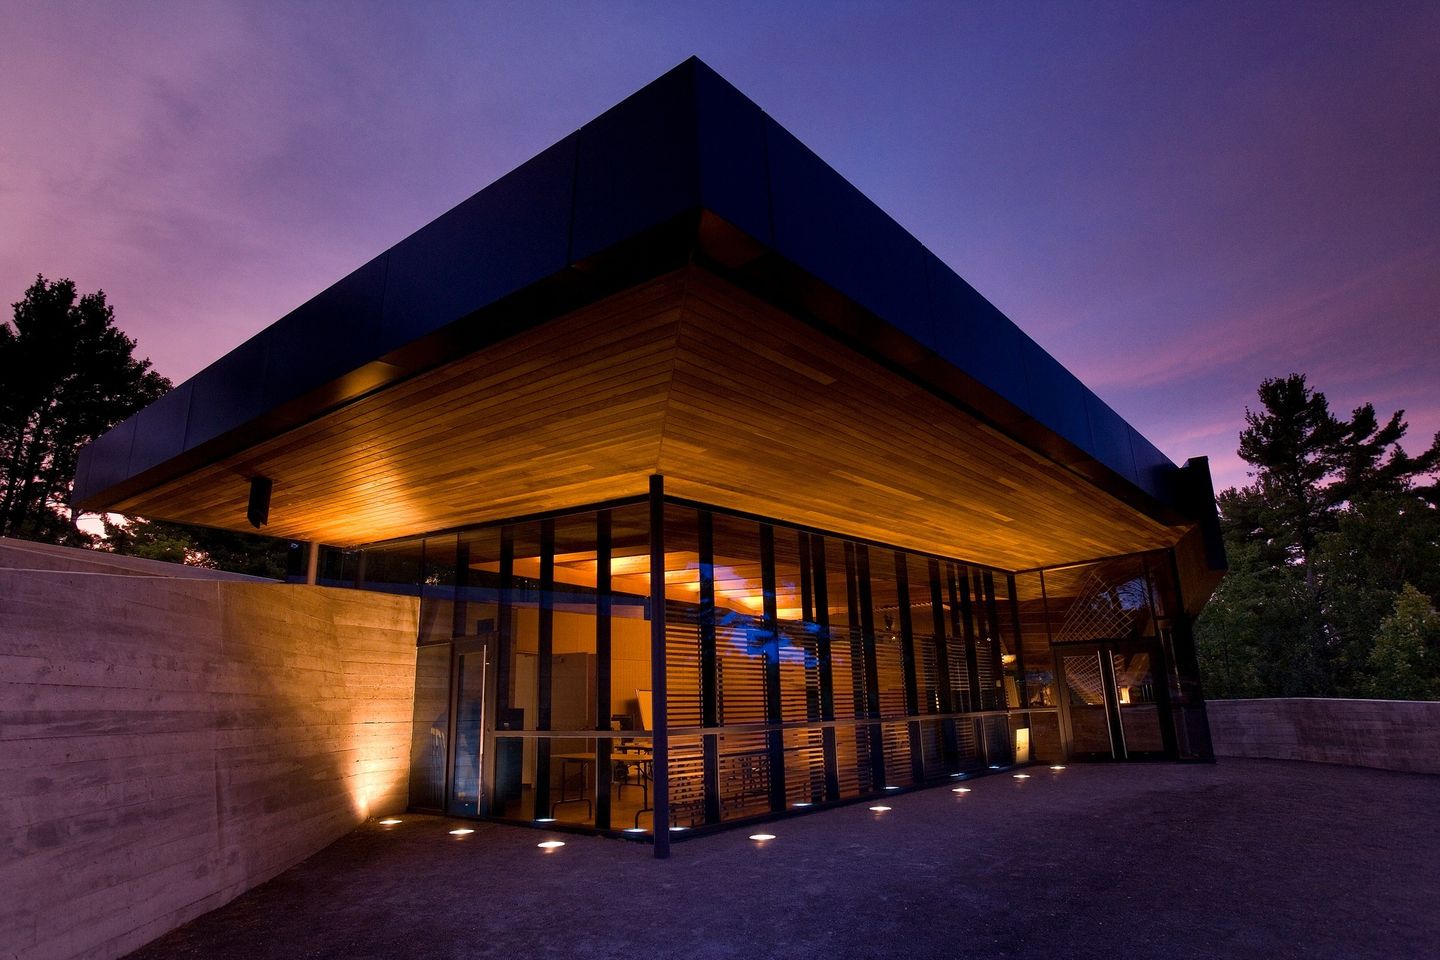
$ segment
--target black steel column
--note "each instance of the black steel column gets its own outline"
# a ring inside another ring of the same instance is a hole
[[[670,840],[667,669],[666,644],[665,545],[665,507],[662,475],[652,475],[649,482],[650,588],[652,699],[652,821],[655,858],[669,858]]]
[[[609,510],[600,510],[596,516],[596,557],[597,567],[595,604],[596,688],[596,714],[594,718],[597,730],[610,731],[612,710],[612,631],[611,616],[613,603],[611,562],[612,546],[612,516]],[[612,740],[607,737],[596,738],[596,771],[595,824],[598,829],[609,829],[611,825],[611,797],[613,770],[611,759]]]
[[[510,705],[511,677],[514,662],[513,595],[514,527],[507,524],[500,529],[500,550],[497,589],[495,682],[495,729],[497,733],[513,729],[523,729],[525,723],[516,721]],[[523,757],[523,741],[510,740],[502,745],[498,740],[492,744],[491,757],[492,782],[490,794],[493,798],[492,811],[504,815],[511,800],[519,804],[523,799],[523,760],[514,756],[518,751]]]
[[[455,563],[452,611],[452,636],[457,638],[467,635],[468,619],[468,592],[470,569],[470,544],[457,536],[456,558]]]
[[[959,567],[951,584],[952,603],[953,605],[958,585],[960,618],[964,641],[967,666],[970,710],[985,710],[985,702],[980,685],[978,665],[979,661],[974,626],[974,611],[971,598],[971,575],[968,567]],[[989,764],[989,746],[982,719],[974,719],[972,726],[981,762]]]
[[[899,624],[901,635],[902,668],[905,688],[906,711],[909,718],[907,727],[913,782],[918,783],[924,781],[924,760],[919,713],[918,672],[914,647],[913,626],[909,595],[908,564],[906,554],[894,550],[893,556],[897,590]]]
[[[819,666],[821,720],[832,722],[835,718],[835,702],[832,641],[830,627],[825,541],[820,535],[812,535],[809,539],[811,555],[811,576],[814,594],[814,616],[817,629],[817,652]],[[827,726],[822,729],[822,737],[825,775],[825,800],[839,800],[838,754],[836,732],[834,726]]]
[[[712,728],[720,726],[714,571],[714,535],[713,514],[707,510],[698,510],[699,586],[699,625],[701,672],[701,727]],[[718,734],[704,734],[702,742],[705,821],[709,823],[719,823],[721,818],[718,752]]]
[[[878,671],[868,550],[864,544],[855,544],[855,583],[859,599],[861,633],[866,675],[866,717],[873,721],[869,726],[872,788],[879,791],[887,785],[883,732],[879,721],[881,713],[878,683]]]
[[[555,534],[553,518],[540,523],[540,580],[538,604],[537,707],[537,730],[548,731],[552,729],[553,697],[552,680],[553,668],[554,578],[554,554]],[[550,785],[552,741],[546,737],[536,741],[535,808],[537,817],[550,817]]]
[[[941,584],[941,566],[937,559],[929,559],[927,571],[929,581],[933,631],[937,666],[937,682],[940,712],[946,714],[955,712]],[[959,771],[957,742],[954,718],[948,718],[941,723],[943,761],[945,767],[952,772]]]
[[[496,669],[497,691],[496,703],[497,715],[497,729],[511,729],[511,719],[508,715],[510,707],[511,675],[514,657],[513,602],[514,533],[512,525],[501,527],[498,580],[496,628],[498,649]]]
[[[998,611],[995,599],[993,572],[986,570],[983,574],[984,615],[990,640],[990,652],[992,664],[992,676],[996,678],[995,699],[995,709],[1006,709],[1008,705],[1004,686],[1005,672],[1002,656],[1002,646],[1000,636]],[[1004,753],[1004,760],[1007,764],[1013,762],[1012,741],[1008,734],[1008,721],[1004,726],[1007,732]]]
[[[759,525],[762,581],[763,629],[765,635],[764,660],[766,699],[766,723],[773,726],[782,722],[777,593],[775,561],[774,529],[770,524]],[[779,812],[785,810],[785,783],[783,731],[771,728],[767,733],[767,750],[769,797],[772,811]]]

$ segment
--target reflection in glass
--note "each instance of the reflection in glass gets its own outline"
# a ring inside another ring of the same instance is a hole
[[[549,819],[604,829],[651,828],[654,777],[651,731],[663,720],[670,733],[669,796],[674,827],[722,823],[948,777],[982,767],[1064,759],[1060,708],[1072,720],[1075,751],[1108,754],[1116,730],[1141,751],[1165,749],[1165,696],[1183,694],[1165,655],[1174,624],[1152,610],[1176,608],[1170,596],[1158,602],[1148,559],[1135,557],[1015,575],[674,502],[665,507],[663,574],[667,700],[663,719],[653,715],[648,504],[635,503],[425,537],[357,553],[348,562],[354,581],[421,594],[412,792],[416,803],[512,819]],[[1107,725],[1103,665],[1113,671],[1118,727]],[[449,683],[456,684],[454,718],[445,707]]]
[[[417,809],[440,811],[444,808],[449,717],[450,660],[451,654],[449,645],[430,645],[417,648],[415,699],[414,697],[409,789],[410,805]]]
[[[455,668],[456,706],[452,788],[448,812],[458,815],[476,815],[482,804],[483,729],[482,724],[486,676],[486,651],[481,648],[470,652],[462,652],[457,655]]]

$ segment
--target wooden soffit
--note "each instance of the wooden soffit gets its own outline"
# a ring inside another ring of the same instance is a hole
[[[670,495],[1011,570],[1171,546],[1187,528],[1167,526],[890,369],[699,267],[689,267],[648,282],[351,403],[325,416],[126,499],[112,510],[245,531],[249,477],[266,476],[274,482],[267,534],[341,545],[365,543],[642,494],[652,473],[663,474]]]

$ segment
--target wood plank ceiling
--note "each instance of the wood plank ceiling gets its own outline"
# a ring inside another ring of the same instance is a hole
[[[1183,534],[1111,498],[1075,475],[833,339],[699,268],[687,267],[367,397],[301,427],[131,498],[113,508],[131,514],[244,530],[249,476],[264,475],[275,481],[267,534],[348,546],[642,493],[652,472],[661,472],[672,495],[965,560],[1016,569],[1168,546]]]

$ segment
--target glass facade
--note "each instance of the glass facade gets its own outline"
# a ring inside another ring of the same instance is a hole
[[[1017,574],[853,540],[686,503],[643,501],[494,525],[325,556],[322,570],[330,583],[418,594],[420,609],[411,781],[411,806],[460,815],[561,823],[604,831],[652,832],[659,789],[673,828],[702,828],[833,803],[1019,763],[1055,763],[1072,756],[1201,756],[1186,710],[1195,698],[1175,654],[1175,579],[1164,554]]]

